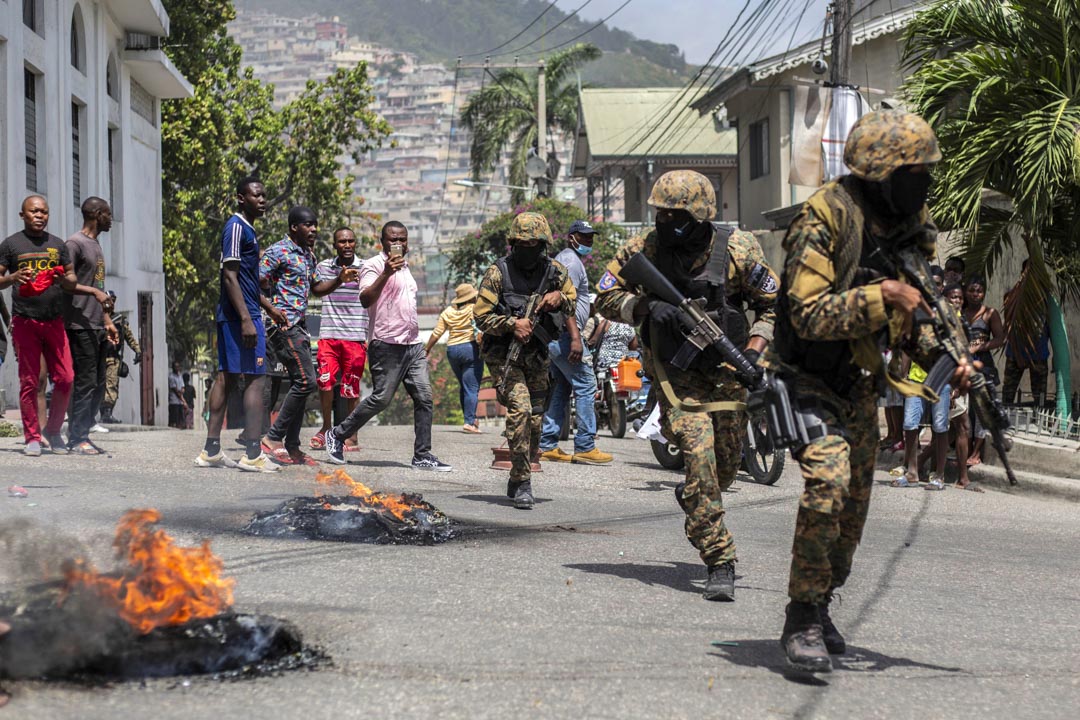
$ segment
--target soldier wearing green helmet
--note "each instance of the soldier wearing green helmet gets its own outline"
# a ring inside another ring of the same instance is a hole
[[[722,364],[712,350],[703,353],[684,371],[669,364],[684,341],[677,308],[623,281],[619,270],[637,253],[642,253],[688,297],[703,298],[727,335],[754,361],[772,338],[775,299],[779,288],[778,277],[769,267],[754,235],[709,222],[716,216],[716,194],[709,179],[693,170],[678,170],[663,174],[654,185],[647,203],[656,209],[655,229],[631,240],[617,252],[598,284],[597,310],[608,319],[640,326],[646,374],[664,391],[658,395],[664,437],[678,444],[686,460],[685,482],[676,488],[676,498],[686,514],[685,533],[709,571],[704,596],[708,600],[733,601],[736,549],[732,536],[725,525],[722,492],[733,484],[741,459],[741,435],[745,422],[746,391],[728,366]],[[745,317],[749,309],[756,315],[752,325]]]
[[[498,399],[507,409],[506,434],[512,463],[506,493],[517,509],[531,509],[535,503],[531,481],[531,462],[539,455],[539,442],[549,381],[548,341],[556,333],[553,312],[572,318],[577,294],[564,266],[548,257],[547,249],[553,238],[546,217],[536,212],[525,212],[515,216],[507,237],[510,252],[487,270],[478,288],[478,297],[474,307],[474,320],[483,337],[482,354],[492,376]],[[514,341],[524,343],[518,361],[504,371],[507,354]],[[533,321],[525,316],[526,305],[532,296],[539,296],[538,315]]]
[[[930,311],[918,290],[898,280],[891,263],[882,262],[879,247],[887,251],[900,237],[913,238],[928,258],[935,252],[936,232],[926,207],[932,165],[942,158],[931,126],[916,115],[889,109],[867,114],[856,123],[846,140],[844,159],[851,173],[820,188],[803,206],[783,240],[786,254],[774,342],[763,362],[796,388],[791,400],[807,427],[806,444],[792,449],[804,479],[793,542],[785,625],[780,639],[791,667],[808,672],[830,672],[830,654],[843,654],[847,644],[830,617],[830,601],[848,577],[868,511],[878,439],[876,400],[888,386],[906,395],[921,394],[927,390],[887,371],[881,349],[903,350],[923,367],[931,367],[939,349],[932,333],[912,319],[916,310]]]

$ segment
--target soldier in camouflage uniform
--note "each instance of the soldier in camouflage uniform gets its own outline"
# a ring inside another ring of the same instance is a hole
[[[120,342],[114,345],[110,344],[106,346],[106,383],[105,391],[100,409],[101,422],[107,424],[113,424],[121,422],[111,414],[118,400],[119,384],[119,372],[123,359],[125,344],[131,347],[135,354],[133,364],[140,364],[142,357],[141,348],[130,327],[126,312],[117,314],[113,319],[120,336]],[[115,292],[109,291],[109,295],[115,299]]]
[[[884,366],[881,351],[886,345],[904,351],[923,367],[931,367],[940,349],[928,325],[911,325],[915,310],[929,311],[918,290],[898,280],[888,264],[879,262],[874,251],[904,236],[914,239],[927,256],[932,256],[937,236],[925,205],[930,179],[929,166],[941,159],[935,135],[927,123],[916,115],[883,109],[860,118],[847,138],[844,160],[852,174],[827,184],[810,198],[790,226],[784,242],[786,254],[775,339],[764,363],[798,385],[792,401],[806,423],[809,443],[793,451],[804,479],[793,544],[786,617],[781,643],[793,668],[814,672],[831,671],[829,653],[842,654],[846,643],[829,616],[832,593],[846,581],[868,511],[878,437],[876,398],[889,386],[908,396],[919,394],[933,400],[930,389],[891,375]],[[965,367],[953,380],[963,386]]]
[[[549,387],[547,342],[555,332],[550,313],[561,312],[572,319],[576,300],[576,291],[564,266],[548,257],[546,251],[553,238],[545,216],[527,211],[515,217],[508,235],[510,252],[487,270],[480,284],[474,310],[474,320],[483,337],[482,353],[491,373],[498,400],[507,408],[506,433],[512,464],[506,492],[518,509],[531,509],[534,503],[531,482],[531,459],[537,456],[546,396]],[[537,293],[542,294],[536,324],[523,316],[529,297]],[[504,362],[513,341],[525,343],[518,360],[503,376]]]
[[[709,571],[704,596],[708,600],[733,601],[736,548],[725,523],[721,493],[733,483],[740,462],[746,391],[712,349],[701,354],[685,372],[668,364],[683,341],[676,308],[627,284],[621,278],[620,269],[634,254],[641,252],[689,298],[705,297],[708,310],[718,316],[720,325],[737,346],[746,348],[752,363],[772,338],[778,278],[766,263],[761,248],[752,234],[709,223],[716,213],[715,193],[709,180],[695,171],[683,170],[663,174],[655,184],[647,203],[656,208],[656,230],[632,239],[618,251],[598,285],[597,309],[610,320],[642,325],[644,366],[655,387],[664,385],[668,377],[672,394],[659,393],[663,435],[677,443],[685,456],[686,480],[676,490],[676,497],[686,514],[685,529],[688,540],[696,547]],[[748,324],[745,313],[747,307],[755,312],[754,324]]]

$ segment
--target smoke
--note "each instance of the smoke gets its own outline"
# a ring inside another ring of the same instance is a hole
[[[0,677],[27,678],[77,671],[93,660],[130,638],[132,631],[95,593],[66,591],[63,580],[65,566],[76,560],[89,557],[86,547],[75,538],[42,527],[24,518],[0,522],[0,570],[8,586],[16,588],[0,597],[0,619],[10,625],[10,631],[0,637]]]

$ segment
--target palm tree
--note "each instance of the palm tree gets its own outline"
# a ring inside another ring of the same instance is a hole
[[[528,182],[525,170],[526,161],[537,140],[537,116],[538,85],[536,73],[526,73],[516,68],[502,70],[493,76],[494,81],[472,96],[461,110],[461,123],[473,133],[470,154],[470,165],[474,181],[494,170],[508,146],[511,154],[510,184],[522,186]],[[576,131],[578,110],[577,84],[569,81],[572,72],[585,63],[599,58],[602,52],[592,44],[580,43],[553,54],[545,63],[546,119],[548,130]],[[513,202],[520,203],[523,198],[521,191],[514,190]],[[543,149],[539,149],[540,157],[547,157]]]
[[[964,242],[969,266],[990,275],[1004,252],[1018,236],[1026,246],[1031,261],[1014,310],[1021,331],[1038,333],[1053,272],[1060,295],[1080,298],[1080,135],[1080,0],[934,0],[920,12],[906,30],[904,63],[914,71],[903,86],[908,101],[936,129],[944,158],[935,171],[934,214],[940,225],[959,234]]]

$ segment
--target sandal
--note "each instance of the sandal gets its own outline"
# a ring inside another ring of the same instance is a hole
[[[320,450],[325,449],[325,433],[321,431],[313,436],[309,442],[310,449]]]
[[[72,454],[86,456],[94,456],[103,454],[100,450],[87,441],[85,441],[67,450]]]
[[[889,475],[893,477],[901,477],[905,475],[907,471],[906,466],[901,465],[893,468],[889,471]]]
[[[942,475],[938,473],[930,473],[929,480],[925,488],[928,491],[940,491],[945,490],[944,479]]]
[[[964,486],[956,485],[957,489],[969,491],[979,493],[984,493],[985,491],[975,483],[970,481],[967,485],[962,485]]]
[[[918,478],[906,472],[899,477],[896,477],[890,484],[891,487],[902,488],[918,487]]]
[[[290,465],[295,464],[288,450],[283,446],[276,448],[270,446],[264,442],[261,442],[261,451],[268,456],[272,460],[278,464],[283,465]]]
[[[351,444],[345,443],[343,446],[344,452],[359,452],[362,450],[358,444]]]
[[[311,457],[298,449],[292,453],[288,453],[291,463],[295,465],[303,465],[311,467],[318,467],[319,463]]]

